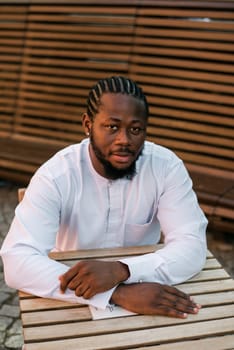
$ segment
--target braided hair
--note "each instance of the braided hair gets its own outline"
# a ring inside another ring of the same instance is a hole
[[[89,117],[93,120],[95,116],[98,112],[99,107],[101,102],[99,101],[104,93],[120,93],[130,95],[140,100],[144,103],[146,115],[146,119],[148,118],[149,110],[148,103],[146,98],[141,88],[133,81],[127,78],[120,76],[112,76],[112,77],[99,80],[96,85],[93,86],[89,94],[87,101],[87,113]]]

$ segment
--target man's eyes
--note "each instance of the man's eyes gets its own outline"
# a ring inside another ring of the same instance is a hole
[[[118,125],[110,124],[109,124],[105,126],[106,128],[112,131],[117,131],[119,129]]]
[[[128,132],[134,135],[137,135],[141,133],[142,131],[143,133],[145,129],[140,127],[130,127],[128,130]],[[118,131],[121,128],[117,125],[113,124],[107,124],[109,125],[105,125],[105,128],[109,131],[113,133],[114,132]]]
[[[145,130],[144,128],[136,127],[132,127],[131,129],[130,127],[130,132],[134,135],[138,135],[139,134]]]

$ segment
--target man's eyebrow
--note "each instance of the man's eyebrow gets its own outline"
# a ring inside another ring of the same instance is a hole
[[[106,120],[120,122],[122,121],[122,119],[117,117],[110,116],[106,118]],[[142,123],[142,121],[138,119],[134,119],[130,122],[133,123]]]

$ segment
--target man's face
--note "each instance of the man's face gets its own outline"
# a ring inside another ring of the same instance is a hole
[[[83,125],[90,129],[90,153],[93,165],[96,171],[102,176],[112,179],[116,179],[128,175],[132,176],[135,172],[135,162],[143,147],[146,134],[146,120],[144,103],[141,101],[131,96],[123,94],[105,93],[101,98],[101,104],[99,107],[99,111],[92,122],[87,115],[84,116]]]

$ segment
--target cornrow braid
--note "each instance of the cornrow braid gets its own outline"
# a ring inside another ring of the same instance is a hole
[[[87,103],[87,113],[92,121],[98,112],[100,104],[100,99],[104,93],[120,93],[130,95],[144,102],[146,115],[146,119],[148,118],[149,110],[147,99],[142,90],[135,82],[130,79],[120,76],[112,76],[112,77],[99,80],[96,85],[93,86],[88,96]]]

